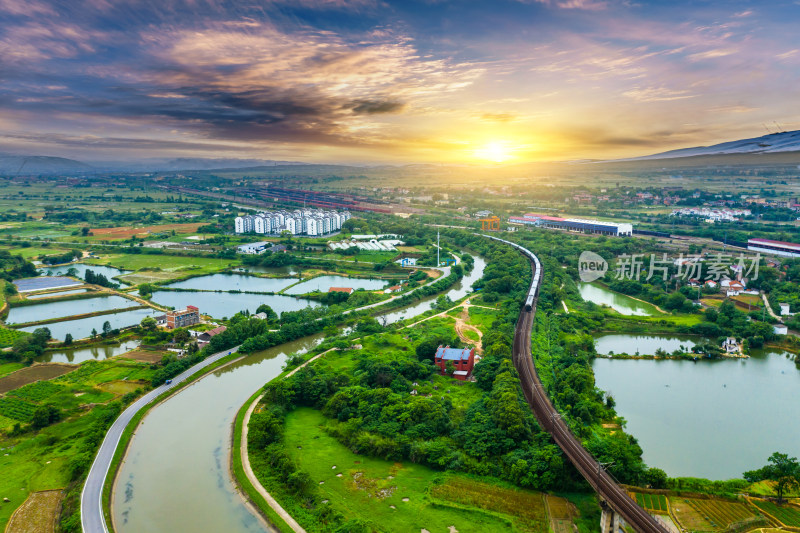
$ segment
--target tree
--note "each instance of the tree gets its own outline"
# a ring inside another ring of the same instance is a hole
[[[142,319],[140,323],[140,327],[144,330],[150,332],[157,330],[157,324],[156,320],[152,317],[149,316]]]
[[[764,480],[769,480],[775,482],[775,487],[779,501],[783,501],[783,495],[792,490],[800,487],[800,464],[796,458],[790,457],[786,454],[775,452],[768,458],[769,464],[757,470],[745,472],[744,477],[747,481],[752,482]]]
[[[105,321],[102,326],[102,335],[103,337],[107,337],[110,333],[112,329],[111,325],[109,321]]]
[[[93,328],[91,332],[92,339],[95,339],[98,333],[96,329],[97,328]]]
[[[256,314],[264,312],[267,316],[267,320],[270,321],[277,320],[278,316],[276,312],[267,304],[260,304],[256,310]]]
[[[73,337],[71,333],[67,333],[65,336],[64,343],[65,346],[69,346],[70,345],[73,343]]]
[[[60,420],[62,415],[60,410],[56,407],[52,405],[44,405],[36,408],[33,414],[31,424],[33,428],[40,429]]]
[[[178,329],[174,332],[174,342],[178,344],[182,344],[186,342],[190,339],[190,335],[188,330],[182,328]]]

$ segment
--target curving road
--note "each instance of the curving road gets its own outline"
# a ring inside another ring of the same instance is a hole
[[[670,533],[666,529],[633,500],[610,476],[582,445],[570,430],[548,398],[536,371],[531,352],[531,334],[536,308],[535,301],[533,309],[528,313],[523,306],[519,316],[514,338],[513,355],[514,364],[520,376],[521,386],[527,402],[534,413],[541,426],[551,434],[556,443],[583,476],[607,504],[639,533]],[[539,287],[531,287],[538,298]]]
[[[210,356],[172,379],[172,383],[160,386],[147,393],[129,406],[122,413],[114,422],[108,431],[98,451],[85,482],[81,496],[81,525],[84,533],[109,533],[103,513],[102,498],[103,486],[107,476],[115,453],[123,432],[134,416],[144,407],[153,401],[163,393],[179,385],[188,378],[224,357],[238,351],[238,346]]]

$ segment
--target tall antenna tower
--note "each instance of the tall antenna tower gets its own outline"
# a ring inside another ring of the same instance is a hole
[[[440,233],[438,229],[437,231],[437,267],[441,266],[440,255]]]

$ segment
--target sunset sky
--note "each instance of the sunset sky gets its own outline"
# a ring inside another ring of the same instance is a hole
[[[766,128],[800,129],[800,2],[581,0],[403,0],[254,0],[231,2],[216,0],[0,0],[0,152],[55,155],[93,161],[166,157],[220,157],[277,159],[316,162],[408,163],[412,162],[475,163],[624,157],[766,134]]]

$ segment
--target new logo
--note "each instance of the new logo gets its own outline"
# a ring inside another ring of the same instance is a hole
[[[604,258],[596,253],[589,251],[585,251],[580,254],[578,269],[580,279],[584,282],[591,282],[601,278],[604,276],[608,269],[608,264]]]

